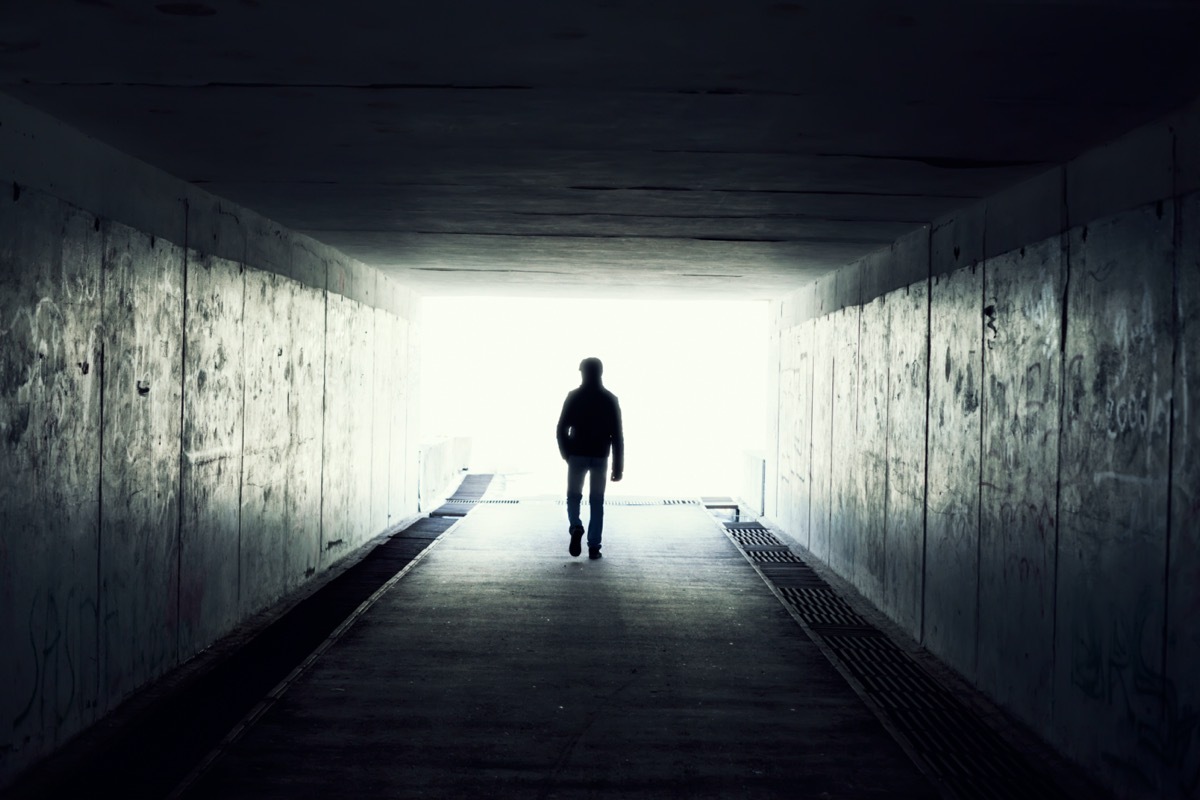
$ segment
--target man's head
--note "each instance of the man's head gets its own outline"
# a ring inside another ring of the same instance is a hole
[[[601,360],[595,357],[584,358],[579,367],[582,377],[584,385],[593,385],[600,384],[603,370],[603,366]]]

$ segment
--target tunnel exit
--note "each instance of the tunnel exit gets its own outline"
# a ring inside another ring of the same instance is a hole
[[[426,441],[442,436],[468,436],[472,441],[471,468],[506,474],[513,490],[527,494],[560,494],[564,477],[553,431],[566,392],[579,384],[579,362],[593,355],[604,361],[604,384],[621,399],[628,456],[625,480],[609,489],[617,495],[662,495],[737,494],[742,490],[744,454],[764,447],[767,356],[766,303],[749,301],[689,301],[662,299],[630,299],[430,297],[422,302],[421,430]]]

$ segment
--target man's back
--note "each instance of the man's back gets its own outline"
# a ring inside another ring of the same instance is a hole
[[[621,449],[622,439],[619,405],[616,396],[602,386],[585,386],[570,391],[564,404],[558,427],[559,446],[564,455],[577,455],[593,457],[608,457],[610,445],[613,449],[615,462]]]

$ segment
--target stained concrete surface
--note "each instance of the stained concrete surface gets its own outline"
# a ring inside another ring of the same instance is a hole
[[[980,500],[978,671],[980,685],[1004,705],[1045,727],[1050,719],[1050,686],[1053,664],[1054,587],[1057,562],[1059,404],[1061,388],[1061,337],[1065,279],[1064,248],[1061,237],[1054,238],[988,260],[985,276],[984,323],[983,454]],[[1002,654],[1013,654],[1024,666],[1019,670],[1009,669]]]
[[[1054,724],[1071,754],[1099,752],[1113,768],[1122,789],[1129,792],[1160,782],[1164,754],[1146,732],[1165,739],[1163,692],[1164,576],[1167,569],[1170,445],[1175,325],[1172,320],[1174,203],[1166,202],[1103,220],[1070,232],[1070,311],[1065,340],[1059,561],[1058,569]],[[1184,751],[1197,746],[1190,736],[1177,742]]]
[[[298,797],[390,795],[441,797],[934,797],[930,786],[772,595],[704,510],[698,506],[608,507],[604,559],[594,562],[567,556],[562,506],[547,502],[481,506],[355,624],[196,785],[188,797]]]
[[[926,562],[924,580],[924,620],[925,644],[934,652],[965,674],[974,673],[976,654],[979,464],[981,368],[981,324],[982,268],[973,267],[935,278],[931,291],[931,305],[927,482]]]
[[[792,330],[783,332],[780,343],[781,352],[780,359],[779,394],[785,400],[780,403],[778,419],[779,496],[786,499],[779,512],[785,524],[805,546],[809,546],[809,532],[812,476],[811,472],[812,450],[811,440],[812,388],[812,373],[811,336],[814,323],[810,320]]]
[[[177,662],[178,629],[180,461],[182,382],[182,338],[184,307],[184,248],[114,222],[107,225],[104,291],[105,345],[104,369],[105,427],[101,492],[100,592],[102,695],[108,707]]]
[[[181,494],[179,604],[180,650],[184,658],[200,651],[234,626],[240,616],[241,490],[244,432],[243,428],[244,398],[243,332],[244,272],[239,264],[193,251],[188,254],[186,305],[184,321],[184,390]]]
[[[881,296],[861,308],[859,342],[859,383],[856,432],[859,458],[854,481],[857,508],[862,509],[854,535],[857,540],[855,550],[859,555],[854,561],[855,583],[871,601],[878,605],[884,602],[886,538],[886,514],[871,514],[871,509],[886,508],[887,476],[887,432],[890,370],[889,347],[890,329],[888,323],[890,310]]]
[[[22,742],[46,749],[61,741],[62,735],[92,721],[97,712],[97,551],[99,546],[97,485],[100,473],[101,373],[98,367],[102,359],[100,292],[103,237],[93,218],[38,194],[14,198],[0,215],[0,643],[0,717],[4,729],[0,742]]]
[[[812,355],[812,444],[809,531],[810,548],[821,560],[828,561],[830,557],[831,467],[834,455],[834,445],[832,432],[833,418],[833,372],[834,368],[833,339],[833,316],[825,316],[814,320]]]
[[[970,213],[935,228],[929,262],[934,276],[883,296],[890,307],[892,395],[888,407],[888,502],[869,511],[886,519],[885,613],[964,677],[1101,780],[1116,797],[1193,797],[1200,786],[1200,737],[1193,722],[1196,692],[1196,588],[1195,414],[1197,196],[1157,200],[997,254]],[[1018,218],[1025,230],[1055,230],[1065,214],[1065,183],[1039,180],[987,203],[990,221],[1021,200],[1044,210],[1052,219]],[[827,369],[814,371],[812,452],[829,446],[833,374]],[[868,597],[875,591],[868,565],[834,561],[836,542],[823,550],[813,516],[812,550]],[[839,311],[813,319],[780,314],[780,339],[811,325],[818,355],[841,316]],[[860,460],[868,448],[860,423],[854,439],[837,438],[834,452]],[[816,285],[780,306],[816,310],[824,287]],[[800,369],[799,344],[781,352],[780,370]],[[859,374],[868,374],[873,353],[863,330]],[[799,499],[779,474],[779,509]],[[993,253],[975,267],[943,271],[978,252]],[[1013,225],[1000,225],[1001,243],[1019,239]],[[928,462],[925,455],[925,412],[928,416]],[[781,421],[799,413],[779,408]]]
[[[884,549],[884,602],[881,607],[908,633],[920,635],[922,616],[926,464],[928,335],[929,287],[927,280],[893,292],[887,297],[889,334],[887,357],[889,361],[887,423],[887,486]]]
[[[253,216],[215,208],[223,223],[212,223],[199,208],[175,204],[175,191],[162,198],[135,172],[125,175],[137,196],[175,209],[189,234],[176,241],[73,206],[54,193],[15,184],[0,205],[0,496],[0,776],[3,787],[154,679],[159,678],[353,549],[320,553],[322,504],[347,506],[328,537],[363,541],[415,509],[416,489],[321,479],[373,470],[406,483],[416,473],[416,444],[406,432],[412,404],[410,354],[418,344],[394,308],[413,310],[409,292],[392,285],[384,310],[337,295],[344,329],[356,326],[361,344],[380,317],[397,334],[379,381],[372,381],[374,348],[354,357],[356,384],[325,382],[327,289],[314,287],[206,251],[211,246],[244,253],[292,248],[293,261],[322,260],[300,247],[299,237],[262,233],[272,241],[252,247]],[[357,420],[336,401],[375,394],[381,408],[403,422],[375,435],[370,413]],[[347,421],[354,426],[353,451],[324,452],[323,430],[345,431]],[[341,367],[352,347],[331,336],[331,362]],[[120,171],[124,162],[98,159],[93,169]],[[354,270],[369,294],[372,280],[362,266]]]
[[[854,307],[833,314],[833,339],[832,428],[833,454],[830,470],[831,485],[830,550],[829,561],[836,569],[853,570],[857,560],[861,510],[854,484],[861,465],[857,450],[848,458],[842,449],[844,443],[857,441],[858,401],[860,308]]]
[[[1177,254],[1178,273],[1177,310],[1180,328],[1176,359],[1172,469],[1171,538],[1168,560],[1168,630],[1164,683],[1166,703],[1164,709],[1169,731],[1180,731],[1179,720],[1187,718],[1188,710],[1200,707],[1200,687],[1193,678],[1200,659],[1200,625],[1194,624],[1200,609],[1200,406],[1200,295],[1200,227],[1188,226],[1181,231],[1180,248]],[[1166,783],[1185,787],[1194,792],[1200,788],[1200,748],[1179,747],[1182,736],[1177,733],[1169,742],[1171,755],[1164,769]],[[1182,219],[1200,219],[1200,197],[1192,196],[1181,201]]]

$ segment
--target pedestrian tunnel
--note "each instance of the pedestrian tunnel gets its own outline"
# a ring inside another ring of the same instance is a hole
[[[295,3],[92,1],[10,4],[0,25],[0,782],[5,797],[410,795],[603,796],[1195,798],[1200,784],[1200,458],[1200,341],[1200,5],[1175,0],[1050,3],[704,3]],[[586,356],[600,357],[625,420],[625,475],[607,489],[603,558],[572,557],[555,420]]]

